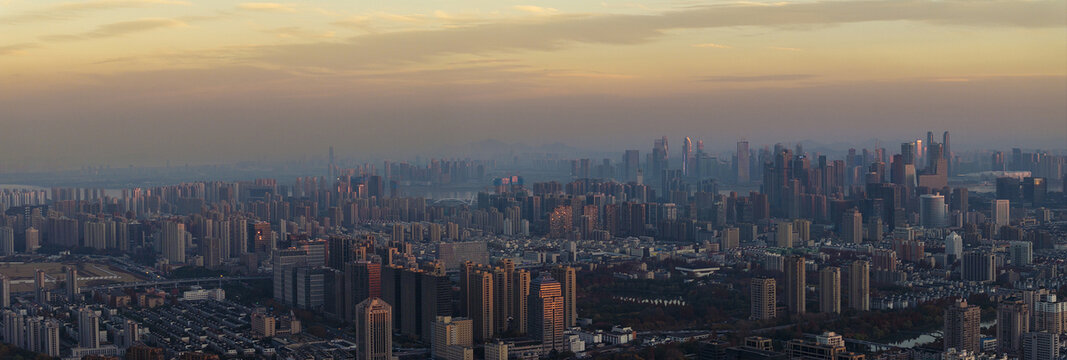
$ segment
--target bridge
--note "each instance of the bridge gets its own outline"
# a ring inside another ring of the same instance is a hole
[[[211,277],[184,279],[161,280],[155,281],[111,284],[85,288],[85,290],[105,290],[129,288],[144,287],[177,285],[186,284],[195,284],[209,282],[223,282],[238,281],[257,280],[272,279],[272,275],[258,275],[256,276],[220,277]]]

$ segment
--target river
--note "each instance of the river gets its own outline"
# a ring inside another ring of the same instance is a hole
[[[911,348],[931,343],[942,336],[942,330],[937,330],[920,335],[910,339],[897,342],[889,345],[905,348]],[[980,326],[983,330],[989,328],[996,324],[996,319],[985,321],[980,323]]]

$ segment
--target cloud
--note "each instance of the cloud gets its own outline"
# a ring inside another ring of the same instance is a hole
[[[699,81],[712,82],[756,82],[779,81],[789,81],[810,79],[817,77],[817,75],[809,74],[771,74],[769,75],[733,75],[707,76],[699,78]]]
[[[25,50],[38,47],[38,45],[31,43],[19,43],[10,45],[0,46],[0,55],[13,55],[18,54]]]
[[[102,25],[93,30],[79,34],[59,35],[51,35],[42,37],[43,40],[50,41],[74,41],[115,37],[135,33],[148,31],[157,29],[178,27],[187,25],[183,22],[172,19],[139,19]]]
[[[536,14],[546,14],[555,13],[559,11],[554,8],[548,8],[536,6],[528,5],[517,5],[512,7],[515,9],[524,12]]]
[[[421,61],[432,57],[453,54],[484,54],[525,50],[544,51],[564,48],[577,43],[624,45],[647,43],[660,37],[668,30],[749,26],[788,28],[798,32],[811,26],[878,21],[909,21],[940,25],[1025,27],[1038,28],[1062,26],[1062,15],[1067,9],[1067,1],[915,1],[877,0],[857,2],[843,2],[783,3],[771,5],[740,4],[696,7],[653,15],[582,15],[562,14],[515,19],[502,19],[495,22],[451,28],[363,34],[338,42],[325,42],[261,47],[251,60],[284,65],[328,66],[351,67],[357,64],[373,64]],[[347,24],[358,27],[367,25],[365,21]]]
[[[265,30],[265,32],[269,33],[281,38],[332,38],[336,34],[332,31],[319,32],[306,29],[299,27],[292,26],[290,27],[282,27]]]
[[[294,12],[297,10],[295,8],[289,5],[277,3],[263,2],[249,2],[247,3],[242,3],[237,6],[239,9],[246,10],[257,11],[280,12]]]
[[[781,51],[803,51],[803,49],[791,47],[768,47],[768,49],[776,50]]]
[[[692,47],[703,48],[713,48],[726,49],[733,48],[730,46],[713,43],[704,43],[700,44],[695,44],[691,45]]]
[[[71,19],[92,12],[102,11],[125,8],[142,7],[154,5],[189,5],[187,1],[169,0],[93,0],[87,1],[61,3],[21,13],[4,16],[0,16],[0,24],[18,24],[39,21],[54,21]]]

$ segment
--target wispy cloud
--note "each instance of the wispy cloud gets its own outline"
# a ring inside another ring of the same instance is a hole
[[[790,81],[810,79],[817,77],[817,75],[809,74],[770,74],[766,75],[730,75],[708,76],[702,77],[698,79],[699,81],[712,82],[757,82],[780,81]]]
[[[653,15],[579,15],[563,14],[539,16],[537,20],[523,19],[508,19],[451,28],[394,32],[374,32],[350,38],[346,41],[286,45],[258,48],[259,54],[251,60],[287,65],[352,67],[356,64],[376,64],[388,62],[421,61],[432,57],[451,54],[485,54],[521,50],[547,51],[569,47],[576,43],[626,45],[646,43],[662,37],[668,30],[749,26],[803,29],[808,25],[824,25],[879,21],[908,21],[942,25],[1023,27],[1034,28],[1062,26],[1062,15],[1067,9],[1067,1],[973,1],[951,0],[935,2],[917,1],[875,0],[858,2],[777,3],[772,5],[738,4],[690,8]],[[368,19],[357,20],[346,25],[366,28]],[[776,48],[789,51],[795,48]]]
[[[66,20],[94,12],[126,8],[141,7],[156,5],[189,5],[187,1],[171,0],[92,0],[88,1],[69,2],[52,5],[20,13],[0,16],[0,25],[8,24],[12,25],[40,21],[51,21]]]
[[[290,27],[284,27],[268,29],[266,32],[282,38],[305,38],[309,39],[316,38],[333,38],[336,34],[332,31],[315,31],[299,27],[292,26]]]
[[[537,6],[529,5],[517,5],[512,7],[515,9],[524,12],[536,14],[549,14],[558,12],[558,10],[554,8],[549,8]]]
[[[692,47],[701,48],[711,48],[726,49],[733,48],[730,46],[713,43],[704,43],[700,44],[695,44],[691,45]]]
[[[95,39],[115,37],[158,29],[185,26],[185,23],[174,19],[140,19],[113,23],[100,26],[93,30],[78,34],[52,35],[42,37],[42,40],[51,41],[71,41]]]
[[[18,54],[25,50],[38,47],[38,45],[33,43],[19,43],[10,45],[0,46],[0,55],[9,55]]]
[[[783,51],[802,51],[804,50],[800,48],[788,47],[768,47],[768,49]]]
[[[239,4],[237,7],[242,10],[260,11],[279,12],[296,12],[296,8],[290,5],[278,3],[266,2],[248,2]]]

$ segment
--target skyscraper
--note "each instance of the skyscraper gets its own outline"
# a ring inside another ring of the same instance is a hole
[[[553,278],[560,282],[562,291],[562,295],[564,299],[564,326],[569,327],[577,325],[576,302],[576,290],[577,286],[576,279],[576,273],[574,268],[569,266],[556,266],[551,272]]]
[[[1013,355],[1022,355],[1022,335],[1030,331],[1030,317],[1029,308],[1026,303],[1017,298],[1010,298],[1001,301],[998,305],[997,310],[997,326],[996,335],[998,352]]]
[[[944,195],[925,194],[920,197],[920,224],[925,228],[933,229],[945,227],[946,223],[946,212]]]
[[[564,322],[564,298],[562,294],[561,284],[546,273],[542,273],[538,278],[534,279],[531,283],[529,306],[530,313],[529,318],[529,333],[531,337],[542,342],[542,348],[545,353],[555,350],[560,351],[566,350],[563,340]]]
[[[849,307],[861,311],[866,311],[870,310],[869,292],[869,275],[870,265],[869,261],[863,260],[856,260],[850,265],[849,278]]]
[[[786,304],[789,311],[794,314],[802,314],[806,312],[806,286],[805,257],[797,255],[793,255],[785,258],[786,296]]]
[[[623,169],[625,181],[636,181],[638,172],[640,168],[640,154],[639,150],[626,150],[623,157]]]
[[[737,142],[737,147],[735,159],[736,177],[737,183],[744,184],[749,182],[749,146],[748,141],[742,140]]]
[[[943,156],[946,160],[947,166],[948,166],[947,173],[949,176],[953,176],[955,167],[954,162],[954,157],[950,147],[950,136],[948,131],[944,131],[943,135],[942,144],[942,152]]]
[[[841,272],[839,267],[825,267],[819,270],[819,304],[821,313],[836,314],[841,313],[841,305],[840,301],[841,295]]]
[[[687,176],[691,175],[690,174],[691,168],[691,159],[693,156],[693,145],[690,137],[686,137],[683,144],[682,155],[682,173]]]
[[[392,360],[392,338],[393,332],[392,307],[380,298],[371,298],[363,301],[356,306],[357,360]]]
[[[966,351],[974,353],[981,352],[979,340],[980,336],[980,316],[981,311],[979,307],[970,305],[964,300],[959,300],[945,311],[944,318],[943,341],[945,350],[951,349],[955,349],[959,351]]]
[[[652,175],[651,173],[652,179],[660,178],[663,172],[669,168],[668,158],[669,152],[667,137],[663,136],[662,138],[654,141],[654,145],[652,150],[650,162]]]
[[[772,278],[752,278],[750,282],[750,293],[751,305],[750,318],[753,320],[761,320],[772,319],[776,317],[776,280]]]

